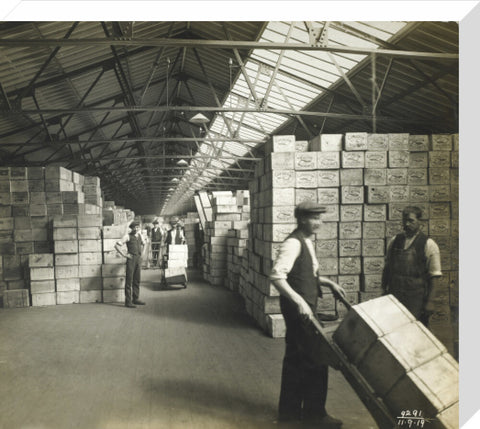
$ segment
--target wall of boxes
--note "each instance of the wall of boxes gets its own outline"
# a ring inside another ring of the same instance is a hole
[[[0,172],[0,289],[3,307],[18,307],[97,302],[114,302],[123,301],[125,261],[118,255],[111,257],[113,248],[109,240],[122,238],[127,231],[127,221],[133,218],[133,213],[109,202],[104,203],[99,178],[84,176],[61,167],[1,167]]]
[[[205,225],[204,236],[205,243],[202,247],[203,269],[203,278],[212,284],[217,285],[224,285],[227,277],[228,261],[228,246],[229,232],[234,226],[239,227],[238,222],[245,222],[250,220],[250,199],[248,191],[223,191],[219,192],[212,192],[209,198],[210,207],[203,206],[211,212],[211,221],[207,221]]]
[[[188,258],[187,265],[189,268],[200,267],[201,256],[200,258],[202,241],[203,241],[200,231],[200,226],[198,214],[195,212],[187,212],[187,214],[183,221],[184,225],[184,229],[185,237],[187,243],[188,249]]]
[[[308,142],[295,140],[295,136],[274,136],[267,144],[265,159],[257,163],[254,180],[250,184],[251,206],[251,221],[248,247],[241,271],[241,290],[246,300],[247,310],[266,331],[275,336],[284,334],[279,308],[278,294],[267,280],[279,245],[295,228],[294,206],[302,201],[309,200],[325,205],[328,211],[323,217],[324,224],[316,237],[316,251],[322,273],[336,281],[347,291],[347,300],[353,304],[379,296],[381,292],[381,279],[387,242],[402,229],[401,212],[406,205],[416,205],[422,208],[424,215],[423,230],[437,242],[441,250],[443,274],[441,291],[437,299],[438,319],[445,319],[446,309],[458,308],[458,135],[424,135],[348,133],[331,135],[321,135]],[[317,311],[328,313],[335,313],[335,299],[326,289]],[[347,310],[339,303],[337,310],[342,317]]]

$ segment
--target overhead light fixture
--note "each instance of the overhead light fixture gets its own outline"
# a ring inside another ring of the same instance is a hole
[[[196,124],[204,124],[208,122],[209,122],[209,120],[206,116],[201,113],[198,113],[189,120],[189,122]]]
[[[173,182],[177,182],[180,180],[178,178],[174,177],[174,179],[173,177],[171,181]]]
[[[179,166],[187,166],[189,165],[187,161],[184,159],[180,159],[176,164]]]
[[[168,191],[174,191],[174,188],[169,188]]]

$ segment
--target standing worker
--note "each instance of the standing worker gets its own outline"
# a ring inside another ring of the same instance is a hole
[[[181,225],[177,216],[173,216],[170,221],[170,224],[172,228],[167,232],[166,243],[167,246],[173,244],[186,244],[186,242],[182,226]]]
[[[440,253],[438,246],[433,240],[420,231],[420,222],[422,215],[422,210],[415,206],[407,206],[402,212],[402,220],[404,232],[396,235],[388,244],[385,265],[382,278],[382,287],[385,294],[392,294],[418,319],[426,326],[428,326],[428,320],[434,309],[433,298],[442,274],[441,270]]]
[[[130,223],[130,233],[126,235],[123,239],[115,244],[115,248],[122,256],[126,257],[125,301],[125,306],[129,308],[134,308],[138,305],[145,305],[145,302],[140,301],[139,297],[141,276],[141,258],[145,244],[144,239],[140,232],[140,226],[137,222]],[[123,244],[126,244],[127,248],[127,253],[125,254],[122,249]]]
[[[158,226],[159,223],[156,219],[153,223],[153,227],[150,234],[151,238],[152,254],[152,262],[153,266],[157,266],[159,262],[161,243],[162,245],[163,234],[162,230]]]
[[[292,422],[301,421],[308,424],[317,424],[323,428],[339,428],[343,422],[328,415],[325,408],[328,384],[328,366],[313,361],[304,351],[307,340],[304,330],[305,320],[316,318],[317,298],[322,296],[320,285],[329,287],[334,294],[345,296],[345,291],[337,284],[319,274],[318,270],[319,266],[312,241],[315,232],[321,225],[320,215],[326,212],[326,208],[310,202],[302,202],[295,209],[295,216],[297,220],[297,227],[282,244],[271,272],[270,279],[281,294],[280,303],[286,326],[286,349],[283,363],[278,421],[283,422]]]

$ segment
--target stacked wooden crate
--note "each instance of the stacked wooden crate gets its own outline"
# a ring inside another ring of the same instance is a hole
[[[188,257],[187,266],[191,268],[197,265],[198,257],[200,252],[199,239],[199,218],[197,212],[188,212],[186,217],[184,220],[184,230],[186,242],[188,246]]]
[[[438,339],[409,313],[407,309],[392,296],[386,296],[365,302],[353,307],[333,335],[334,340],[372,388],[377,397],[381,398],[393,416],[398,416],[398,425],[402,426],[408,423],[408,416],[418,423],[434,423],[434,427],[447,429],[458,427],[458,406],[459,402],[458,379],[458,364]]]
[[[123,238],[129,231],[129,223],[122,223],[117,225],[104,226],[102,230],[102,244],[103,258],[102,275],[103,281],[102,285],[103,295],[103,302],[125,302],[125,285],[126,263],[125,258],[118,253],[115,248],[115,244]],[[123,250],[126,254],[126,244]]]
[[[78,221],[78,215],[58,215],[53,220],[54,259],[56,302],[58,304],[80,303],[80,283],[79,260]]]
[[[249,221],[243,220],[245,221],[233,221],[232,225],[232,229],[229,230],[229,236],[227,240],[227,251],[228,255],[227,260],[227,277],[225,280],[225,286],[229,289],[236,292],[239,290],[241,268],[242,266],[242,258],[247,245],[248,233],[248,225]]]
[[[103,205],[103,201],[102,192],[100,185],[100,178],[93,176],[86,176],[84,179],[83,189],[85,197],[85,214],[102,214]]]
[[[238,209],[241,213],[241,220],[232,222],[232,228],[228,231],[227,248],[227,276],[225,280],[225,286],[233,291],[239,291],[241,267],[242,265],[242,258],[247,245],[248,233],[248,226],[250,219],[250,195],[248,190],[238,190],[233,192],[237,202]]]
[[[223,285],[227,272],[227,243],[229,231],[232,227],[232,222],[241,220],[241,213],[237,205],[237,201],[230,190],[222,192],[213,192],[211,198],[212,221],[206,221],[205,238],[206,246],[204,246],[203,263],[203,272],[205,280],[215,285]]]
[[[102,279],[102,247],[101,234],[103,219],[101,214],[87,214],[82,216],[78,216],[79,259],[79,273],[81,290],[80,295],[80,303],[102,302],[102,288],[103,284]]]
[[[46,305],[82,302],[102,301],[102,252],[100,234],[102,223],[102,201],[99,177],[86,177],[61,167],[0,167],[0,295],[7,290],[16,290],[20,298],[30,288],[32,305]],[[10,298],[4,300],[4,305],[30,304],[27,299],[13,299],[14,293],[9,293]],[[131,211],[120,209],[121,218],[131,218]],[[44,254],[52,254],[53,265],[46,262]],[[38,275],[44,275],[48,271],[52,271],[49,278],[38,279]],[[84,188],[89,197],[85,198]],[[34,265],[47,263],[47,266]]]
[[[56,290],[55,283],[54,260],[54,254],[31,254],[28,261],[31,304],[33,306],[39,306],[56,305]]]
[[[439,299],[451,305],[457,292],[451,293],[458,271],[458,173],[458,136],[445,135],[421,136],[405,134],[383,134],[348,133],[331,135],[321,135],[310,141],[308,151],[291,136],[274,136],[267,145],[266,158],[257,164],[254,179],[250,185],[252,200],[252,222],[248,256],[249,282],[241,288],[247,299],[247,308],[261,326],[272,334],[273,314],[279,314],[278,295],[267,280],[280,243],[295,229],[294,206],[303,201],[308,200],[327,206],[327,212],[322,216],[323,224],[316,236],[316,252],[322,274],[337,282],[346,290],[348,302],[355,304],[381,295],[381,280],[387,242],[396,234],[402,231],[401,212],[406,205],[417,205],[424,211],[423,230],[439,243],[442,256],[444,287]],[[318,312],[346,314],[346,307],[336,303],[328,289],[324,289],[324,295],[318,306]],[[446,312],[438,308],[439,317]]]
[[[104,205],[102,210],[103,216],[103,225],[109,226],[112,225],[118,225],[126,223],[133,220],[134,214],[132,211],[121,206],[117,206],[111,201],[104,201]]]

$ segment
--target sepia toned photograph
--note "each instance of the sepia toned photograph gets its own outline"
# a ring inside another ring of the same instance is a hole
[[[432,13],[432,19],[332,19],[313,1],[311,11],[293,12],[293,20],[264,18],[287,6],[269,1],[262,20],[238,14],[236,19],[205,19],[201,5],[195,19],[188,9],[192,2],[178,2],[176,8],[185,8],[186,20],[165,19],[157,8],[149,19],[111,20],[116,12],[107,10],[94,19],[46,18],[16,19],[13,7],[0,22],[0,429],[248,429],[307,428],[330,429],[459,429],[480,408],[472,397],[465,412],[460,413],[459,365],[476,356],[463,351],[461,290],[471,283],[460,269],[460,155],[471,139],[460,131],[460,12],[445,20]],[[476,2],[459,2],[467,15]],[[88,10],[97,2],[79,2]]]

